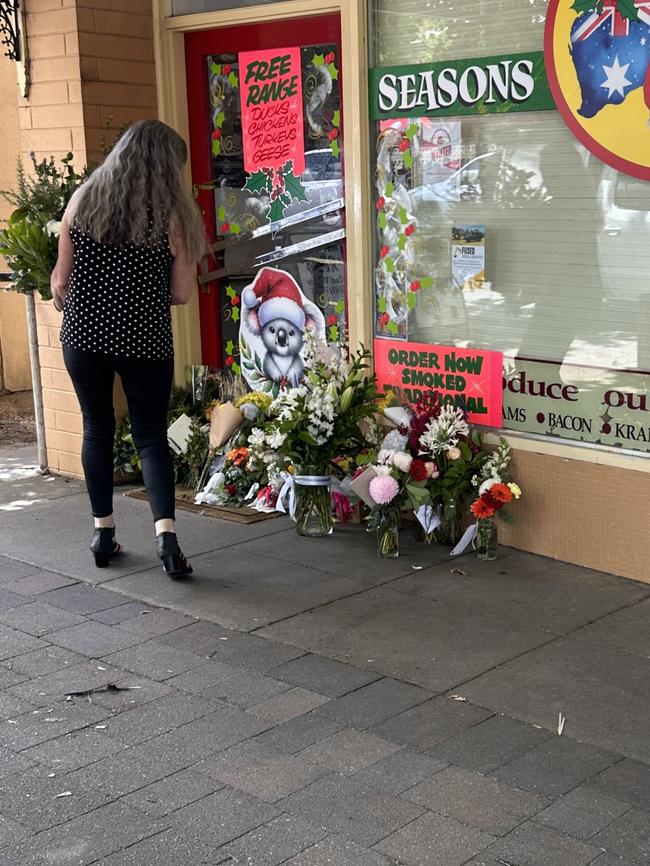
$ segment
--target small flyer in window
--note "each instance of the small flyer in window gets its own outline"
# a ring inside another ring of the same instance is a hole
[[[485,242],[486,226],[481,224],[455,224],[452,228],[452,242],[451,246],[452,268],[452,283],[454,288],[470,291],[481,289],[485,286]]]
[[[433,123],[427,117],[422,120],[422,138],[421,142],[423,201],[460,201],[461,135],[461,121],[437,121]]]

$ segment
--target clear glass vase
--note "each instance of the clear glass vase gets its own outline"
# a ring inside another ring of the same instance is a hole
[[[475,550],[479,559],[491,561],[497,559],[498,533],[498,529],[496,523],[492,518],[478,520],[477,531],[473,544]]]
[[[377,522],[376,529],[377,555],[381,558],[397,558],[399,555],[399,529],[401,516],[399,509],[389,509],[381,514]]]
[[[327,472],[310,469],[296,474],[294,478],[295,492],[295,508],[294,519],[296,523],[296,529],[299,535],[309,537],[323,537],[331,534],[333,530],[333,525],[331,495],[331,479]]]
[[[438,527],[432,532],[433,541],[444,546],[453,547],[458,543],[462,535],[460,510],[456,502],[447,502],[442,509],[442,521]]]

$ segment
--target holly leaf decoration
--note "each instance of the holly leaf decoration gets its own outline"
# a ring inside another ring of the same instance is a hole
[[[338,69],[334,63],[330,63],[329,65],[328,63],[328,70],[333,81],[338,79]]]
[[[328,333],[328,338],[329,342],[337,342],[339,338],[339,330],[337,325],[329,326]]]
[[[404,152],[403,157],[404,163],[407,168],[411,168],[413,165],[413,158],[411,152],[408,150]]]
[[[237,294],[236,290],[230,285],[225,287],[226,294],[229,299],[233,299]],[[233,352],[229,352],[230,355]]]
[[[267,193],[271,191],[270,184],[270,178],[262,169],[249,176],[244,186],[245,189],[252,193],[259,194],[265,192]]]
[[[417,133],[419,128],[417,123],[411,123],[408,127],[405,132],[406,137],[411,141]]]
[[[395,336],[399,333],[399,329],[397,324],[393,321],[390,321],[387,326],[387,329],[391,335]]]
[[[302,183],[292,172],[285,175],[285,187],[287,194],[298,201],[309,201]]]
[[[336,313],[339,315],[343,314],[345,310],[345,300],[341,299],[336,303],[334,308]]]
[[[433,283],[433,278],[431,277],[424,277],[420,278],[420,284],[423,289],[432,287]]]
[[[236,223],[231,223],[230,226],[230,230],[231,234],[236,235],[237,235],[242,232],[241,231],[241,227]]]
[[[215,75],[219,75],[221,74],[221,70],[222,68],[220,64],[212,63],[211,66],[211,72]]]
[[[397,243],[398,248],[400,251],[404,251],[406,247],[407,239],[404,235],[402,235],[398,238]]]
[[[222,127],[225,120],[225,115],[223,111],[220,111],[217,116],[216,120],[216,124],[217,128],[221,128]]]
[[[235,375],[239,375],[241,372],[241,368],[238,362],[234,362],[231,367],[232,370]]]
[[[333,114],[332,121],[332,125],[337,128],[340,127],[340,110],[337,109]]]
[[[275,222],[281,219],[288,204],[284,198],[284,196],[280,196],[272,201],[269,212],[269,219],[271,222]]]
[[[224,207],[220,207],[217,212],[217,216],[220,223],[225,221],[225,209]]]
[[[638,10],[633,0],[618,0],[617,10],[623,18],[636,21],[639,17]]]
[[[581,14],[585,12],[594,10],[596,5],[595,0],[575,0],[571,7],[577,14]]]
[[[240,321],[239,320],[240,316],[240,312],[238,306],[237,308],[236,306],[232,308],[231,313],[231,317],[234,322]]]
[[[215,156],[219,156],[221,149],[221,141],[219,140],[213,140],[212,145],[212,149],[214,157]]]
[[[312,60],[313,65],[318,68],[324,66],[324,54],[315,54]]]
[[[230,75],[229,73],[228,79],[230,83],[233,88],[237,88],[239,83],[239,81],[238,77],[235,73],[231,71]]]
[[[395,269],[394,261],[391,256],[386,256],[384,260],[385,265],[387,273],[393,273]]]
[[[385,191],[385,196],[386,198],[390,198],[393,196],[394,192],[394,184],[391,180],[386,184]]]
[[[417,298],[416,293],[410,292],[407,297],[407,304],[409,309],[412,310],[414,309],[417,303]]]
[[[402,225],[404,225],[408,223],[409,219],[408,214],[405,208],[401,207],[399,210],[399,218]]]
[[[340,148],[339,144],[338,139],[336,139],[332,141],[331,146],[331,151],[334,157],[337,158],[340,156]]]
[[[378,213],[378,224],[381,230],[385,230],[387,226],[387,219],[386,214],[383,210]]]
[[[228,340],[226,344],[225,349],[227,355],[232,356],[234,353],[234,343],[232,340]]]
[[[387,308],[386,298],[382,297],[377,298],[377,310],[381,313],[385,313]]]

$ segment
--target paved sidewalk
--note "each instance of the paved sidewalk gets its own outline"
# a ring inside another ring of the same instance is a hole
[[[94,569],[87,548],[90,532],[83,484],[38,475],[26,466],[32,453],[0,451],[0,865],[90,866],[396,866],[641,866],[650,861],[650,586],[504,549],[496,563],[480,563],[469,556],[450,563],[443,549],[416,544],[403,532],[403,555],[396,561],[377,561],[372,540],[360,527],[337,527],[334,538],[301,540],[283,517],[249,527],[181,513],[178,532],[197,572],[191,582],[169,582],[154,559],[148,504],[116,496],[116,512],[127,553],[106,570]],[[558,714],[566,717],[563,735],[558,737]]]

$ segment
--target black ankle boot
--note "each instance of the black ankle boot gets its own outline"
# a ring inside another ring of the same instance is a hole
[[[162,561],[164,570],[167,575],[171,577],[179,577],[186,576],[192,573],[192,567],[187,561],[178,544],[176,533],[170,532],[161,532],[156,538],[158,556]]]
[[[108,566],[110,558],[118,555],[122,550],[121,546],[115,540],[115,527],[108,527],[106,528],[95,528],[90,545],[90,549],[94,556],[96,566],[100,568]]]

